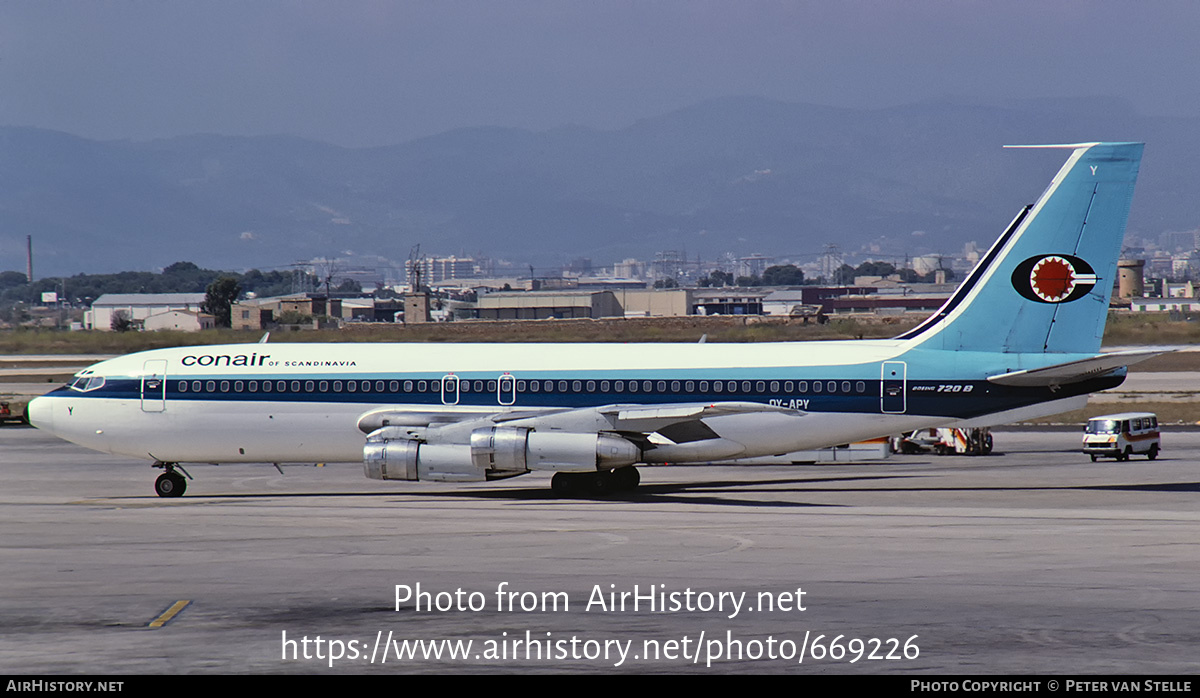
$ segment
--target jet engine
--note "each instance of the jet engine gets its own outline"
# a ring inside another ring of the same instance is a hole
[[[470,432],[469,444],[454,443],[448,444],[413,440],[406,428],[388,426],[370,433],[364,448],[364,467],[367,478],[384,480],[422,480],[463,482],[499,479],[537,470],[574,473],[603,471],[634,464],[641,459],[640,449],[630,441],[615,435],[604,433],[572,433],[552,431],[541,432],[522,427],[484,427]]]

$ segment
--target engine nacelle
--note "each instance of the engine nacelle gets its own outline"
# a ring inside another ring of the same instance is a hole
[[[593,472],[631,465],[642,459],[640,449],[630,441],[612,434],[588,433],[540,432],[521,427],[492,427],[477,429],[470,434],[470,444],[449,444],[427,443],[412,439],[409,427],[389,426],[370,433],[364,448],[364,471],[368,478],[386,480],[475,482],[512,476],[535,470],[563,472]]]
[[[521,427],[492,427],[474,430],[471,435],[471,457],[477,467],[486,471],[516,473],[538,470],[565,472],[592,472],[630,465],[639,461],[641,457],[640,449],[630,441],[610,434],[594,433],[569,433],[553,431],[536,431]]]
[[[383,480],[410,480],[461,482],[477,482],[487,480],[487,473],[473,464],[469,446],[461,444],[427,444],[407,438],[403,427],[385,427],[370,434],[364,447],[364,471],[368,478]]]

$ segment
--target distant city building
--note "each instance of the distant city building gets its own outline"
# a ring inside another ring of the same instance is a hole
[[[547,291],[543,292],[499,292],[481,296],[478,301],[478,318],[488,320],[509,320],[620,317],[624,313],[612,291]]]
[[[1171,311],[1194,312],[1200,311],[1200,300],[1192,299],[1150,298],[1134,298],[1131,302],[1131,311],[1136,312],[1167,312]]]
[[[625,317],[672,317],[685,316],[692,313],[695,290],[682,288],[670,289],[643,289],[618,290],[614,294],[623,309]]]
[[[1127,300],[1144,295],[1144,274],[1145,260],[1139,259],[1122,259],[1118,265],[1118,279],[1115,297]]]
[[[210,314],[195,311],[183,310],[171,310],[150,315],[143,320],[143,330],[150,331],[169,330],[195,332],[215,328],[215,317]]]
[[[1196,297],[1196,288],[1192,281],[1178,282],[1163,280],[1161,286],[1161,297],[1165,299],[1178,299],[1183,298],[1190,299]]]
[[[739,258],[735,266],[734,277],[761,277],[764,271],[774,263],[774,258],[760,254],[755,254]]]
[[[763,315],[763,301],[769,292],[765,290],[731,287],[716,289],[695,289],[692,303],[694,315]]]
[[[336,323],[351,318],[343,315],[346,309],[343,308],[344,299],[327,297],[322,294],[309,293],[284,296],[248,299],[233,303],[231,307],[231,324],[233,329],[242,330],[260,330],[269,329],[279,323],[285,312],[294,316],[309,317],[319,323],[321,317]]]
[[[1159,246],[1163,249],[1169,251],[1175,251],[1188,252],[1197,248],[1197,230],[1191,230],[1189,231],[1172,231],[1162,233],[1159,237]]]
[[[420,270],[420,280],[423,285],[431,286],[442,282],[448,279],[465,279],[479,276],[475,258],[458,258],[454,256],[448,257],[428,257],[418,260],[416,268]],[[410,260],[405,262],[405,272],[410,284],[414,278],[413,264]]]
[[[113,317],[122,312],[126,319],[139,324],[152,315],[174,310],[200,311],[205,298],[205,293],[165,293],[161,294],[103,294],[92,303],[91,309],[85,312],[84,328],[105,331],[112,330]]]
[[[622,278],[645,279],[647,275],[646,272],[647,267],[645,262],[635,259],[630,258],[615,264],[613,268],[613,276]]]

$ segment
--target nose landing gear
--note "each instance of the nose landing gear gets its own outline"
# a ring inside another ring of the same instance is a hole
[[[168,463],[156,462],[153,467],[164,469],[164,472],[155,480],[155,493],[161,497],[181,497],[186,490],[187,480],[192,478],[176,463]],[[182,476],[176,468],[184,472]]]

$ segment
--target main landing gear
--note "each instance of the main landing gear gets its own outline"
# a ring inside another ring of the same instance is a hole
[[[571,473],[561,472],[554,475],[551,482],[552,492],[561,497],[580,496],[601,496],[617,492],[633,491],[640,482],[640,474],[634,466],[627,466],[612,470],[583,473]]]
[[[183,495],[186,489],[187,480],[191,477],[176,463],[168,463],[156,462],[153,467],[165,470],[155,481],[155,493],[161,497],[179,497]],[[176,468],[183,472],[182,476]]]

